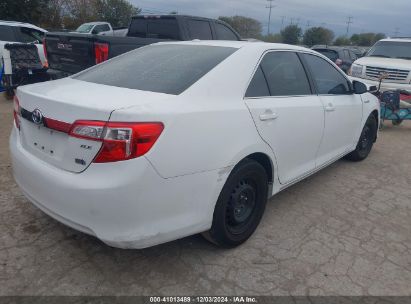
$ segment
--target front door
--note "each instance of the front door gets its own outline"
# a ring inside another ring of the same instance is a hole
[[[323,106],[325,118],[324,134],[317,157],[317,165],[320,166],[338,158],[347,153],[356,144],[357,136],[361,127],[362,115],[362,101],[360,95],[354,94],[349,80],[336,68],[324,59],[314,55],[304,54],[303,57],[311,73]]]

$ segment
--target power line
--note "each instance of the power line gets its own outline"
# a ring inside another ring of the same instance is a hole
[[[268,26],[268,36],[270,33],[271,17],[272,11],[272,9],[276,6],[272,3],[276,0],[265,0],[270,3],[269,4],[269,5],[265,7],[269,9],[269,13]]]
[[[351,16],[349,17],[348,18],[347,23],[347,27],[346,36],[348,37],[350,26],[352,23],[353,25],[353,18],[355,18]]]

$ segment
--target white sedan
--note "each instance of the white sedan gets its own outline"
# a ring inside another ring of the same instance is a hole
[[[27,198],[47,214],[70,227],[95,236],[111,246],[126,248],[143,248],[199,233],[221,247],[234,247],[246,241],[253,233],[261,220],[268,198],[344,156],[357,162],[367,157],[377,137],[379,117],[379,102],[362,83],[350,81],[341,70],[325,57],[308,49],[288,45],[246,42],[194,41],[157,44],[138,49],[65,79],[19,87],[15,101],[15,123],[10,140],[10,144],[15,180]]]

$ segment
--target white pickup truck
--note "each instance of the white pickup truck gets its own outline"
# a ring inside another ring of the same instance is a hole
[[[411,92],[411,38],[397,38],[393,39],[384,39],[377,42],[365,56],[355,61],[352,65],[349,75],[352,76],[353,80],[358,80],[370,86],[379,86],[379,78],[382,74],[386,74],[386,78],[382,81],[381,89],[382,91],[391,90],[405,90]]]
[[[5,44],[18,42],[19,43],[31,43],[35,44],[38,50],[39,56],[44,66],[46,64],[46,60],[42,43],[44,36],[47,31],[43,29],[31,24],[18,22],[8,21],[0,21],[0,68],[2,65],[2,59],[4,47]]]
[[[93,34],[107,36],[124,36],[127,32],[127,28],[114,29],[109,22],[90,22],[89,23],[85,23],[79,26],[73,33],[86,34]]]

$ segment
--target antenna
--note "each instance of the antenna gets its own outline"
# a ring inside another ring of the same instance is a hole
[[[271,17],[272,9],[276,6],[272,3],[276,0],[267,0],[268,3],[269,1],[269,5],[265,7],[269,9],[269,13],[268,26],[268,36],[270,33]]]

